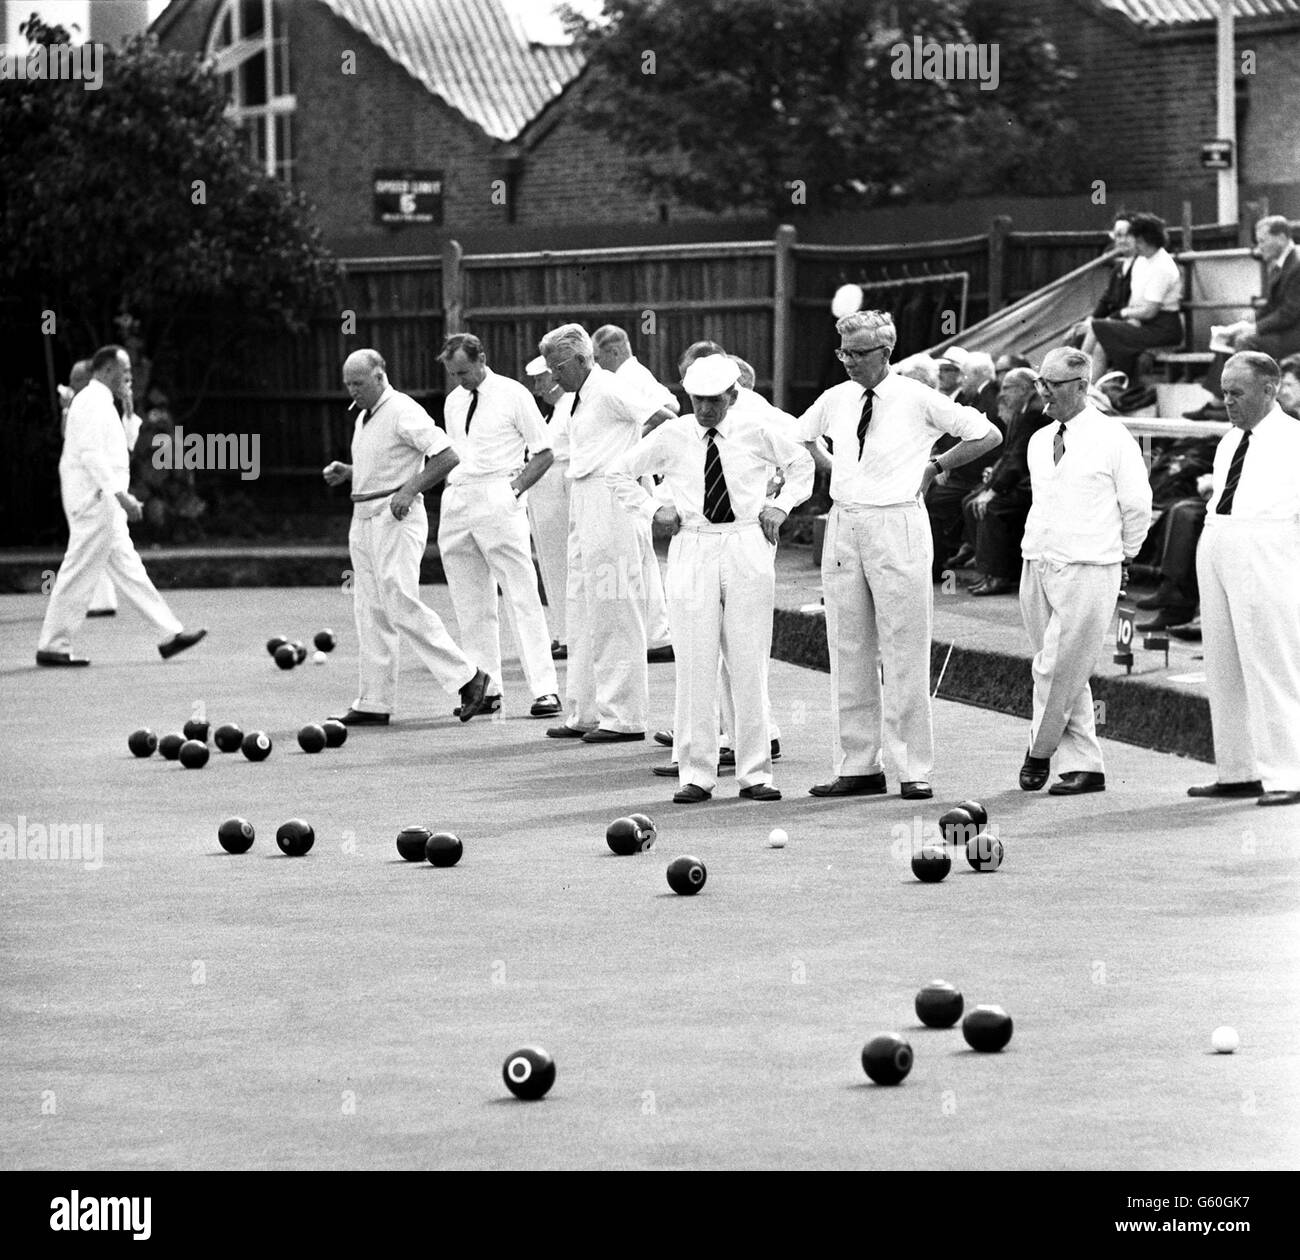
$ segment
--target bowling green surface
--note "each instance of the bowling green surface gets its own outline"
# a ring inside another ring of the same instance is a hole
[[[1107,741],[1107,792],[1073,799],[1017,790],[1026,724],[998,714],[939,701],[934,802],[885,797],[817,801],[806,790],[830,775],[829,676],[774,662],[770,682],[785,755],[776,765],[780,804],[742,802],[729,772],[708,805],[672,806],[673,783],[648,773],[668,755],[651,742],[598,747],[546,739],[516,667],[508,667],[504,718],[456,722],[447,697],[408,655],[395,725],[352,731],[344,747],[309,756],[296,747],[297,727],[343,709],[354,694],[356,657],[350,602],[335,590],[176,591],[168,597],[187,625],[208,624],[208,641],[166,664],[136,613],[89,623],[77,646],[95,662],[85,671],[35,669],[41,596],[0,597],[5,825],[14,832],[84,826],[91,857],[0,859],[0,1165],[8,1169],[543,1168],[1294,1169],[1300,1155],[1300,810],[1187,800],[1184,789],[1212,773],[1206,765]],[[917,883],[908,862],[944,808],[972,795],[985,803],[1007,854],[1000,872],[976,875],[960,855],[944,883]],[[128,754],[132,729],[177,730],[200,704],[210,720],[270,731],[275,750],[263,764],[216,752],[201,771]],[[912,997],[934,977],[1014,1016],[1014,1039],[999,1055],[969,1051],[959,1031],[920,1027]],[[499,1074],[508,1051],[535,1042],[555,1056],[559,1079],[539,1104],[511,1099]],[[872,1086],[858,1063],[863,1043],[886,1030],[910,1040],[916,1065],[900,1087]],[[459,833],[466,853],[452,870],[400,860],[394,837],[413,822]],[[279,672],[262,646],[273,633],[306,639],[326,625],[341,638],[327,664]],[[606,823],[633,810],[651,814],[660,834],[650,852],[619,859],[604,844]],[[673,895],[664,868],[681,853],[706,862],[708,883],[696,898]],[[275,826],[296,816],[312,822],[318,839],[306,858],[281,856]],[[235,813],[255,823],[257,843],[242,857],[220,851],[216,825]],[[673,666],[650,667],[652,726],[672,725]],[[1241,1033],[1235,1055],[1214,1055],[1209,1035],[1224,1023]],[[425,589],[454,630],[446,588]],[[791,836],[783,851],[766,845],[778,825]]]

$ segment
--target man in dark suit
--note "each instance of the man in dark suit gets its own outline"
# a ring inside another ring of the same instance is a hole
[[[984,577],[971,588],[971,595],[982,596],[1016,593],[1022,562],[1020,545],[1031,500],[1027,455],[1028,438],[1048,421],[1034,384],[1035,374],[1031,369],[1017,368],[1006,373],[998,399],[999,422],[1006,430],[1004,451],[992,466],[987,483],[966,497],[963,507],[967,541],[974,539],[975,567]]]
[[[1260,219],[1255,226],[1256,249],[1266,265],[1264,297],[1253,319],[1244,320],[1228,327],[1226,335],[1237,351],[1260,351],[1278,361],[1300,350],[1300,251],[1292,240],[1289,221],[1281,214]],[[1226,420],[1220,385],[1222,370],[1229,357],[1227,353],[1218,353],[1203,384],[1214,397],[1204,408],[1186,414],[1186,418]]]

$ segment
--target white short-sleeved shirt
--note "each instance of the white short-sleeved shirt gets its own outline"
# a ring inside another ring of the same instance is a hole
[[[615,375],[594,364],[586,379],[574,396],[569,396],[570,476],[574,481],[605,473],[616,458],[637,445],[645,421],[659,408],[654,403],[632,397],[618,384]]]
[[[1137,555],[1150,527],[1152,492],[1139,444],[1119,418],[1105,415],[1089,406],[1065,423],[1064,453],[1059,464],[1054,461],[1054,445],[1060,422],[1053,420],[1032,435],[1026,448],[1033,498],[1021,545],[1025,560],[1041,559],[1058,563],[1112,564]]]
[[[799,419],[799,440],[812,441],[824,436],[833,442],[831,496],[836,503],[864,506],[882,506],[915,500],[934,441],[945,434],[975,441],[999,431],[979,410],[953,402],[940,392],[910,378],[890,373],[876,386],[872,416],[860,457],[857,430],[867,390],[851,380],[825,391]]]
[[[1163,247],[1149,258],[1139,256],[1134,259],[1130,272],[1130,304],[1149,302],[1158,305],[1161,311],[1176,312],[1180,310],[1183,287],[1182,276],[1177,263]]]
[[[461,461],[447,477],[447,485],[454,485],[494,478],[511,478],[523,468],[525,449],[535,454],[551,447],[552,443],[531,391],[518,382],[487,369],[483,381],[477,388],[478,402],[466,433],[466,420],[472,400],[471,391],[459,385],[448,394],[444,408],[446,432]]]
[[[352,494],[357,495],[397,489],[423,471],[425,459],[446,450],[451,444],[449,438],[419,403],[388,385],[369,414],[359,415],[355,424],[351,447],[352,473]],[[354,514],[360,517],[374,516],[387,509],[387,498],[354,503]]]

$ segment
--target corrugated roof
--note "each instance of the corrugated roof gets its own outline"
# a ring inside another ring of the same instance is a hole
[[[529,32],[540,28],[528,20],[518,0],[321,0],[340,18],[357,29],[436,95],[499,141],[512,141],[579,73],[584,61],[571,46],[530,41]],[[537,10],[550,10],[548,0],[526,0]]]
[[[1218,0],[1097,0],[1101,5],[1146,28],[1158,28],[1217,21],[1220,6]],[[1300,0],[1234,0],[1233,11],[1236,19],[1243,20],[1300,16]]]

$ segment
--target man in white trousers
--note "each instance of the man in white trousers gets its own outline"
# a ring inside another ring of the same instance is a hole
[[[538,345],[556,382],[571,395],[569,427],[570,446],[571,512],[568,561],[569,601],[567,615],[569,657],[566,684],[568,715],[564,724],[548,729],[548,737],[597,744],[644,740],[648,702],[643,546],[650,524],[623,511],[604,479],[614,460],[634,447],[652,410],[650,403],[637,405],[594,360],[591,339],[580,325],[568,324],[549,331]]]
[[[439,356],[455,387],[447,394],[443,422],[460,462],[448,473],[441,503],[438,544],[465,651],[496,681],[502,680],[498,585],[532,700],[531,717],[553,717],[562,713],[547,627],[532,559],[526,507],[521,498],[553,467],[550,439],[531,392],[518,381],[492,373],[479,338],[461,332],[447,337]],[[501,696],[488,695],[488,712],[499,709]]]
[[[782,799],[772,782],[768,677],[775,580],[774,558],[779,529],[789,512],[811,494],[814,466],[810,455],[769,423],[728,414],[737,397],[738,367],[727,357],[715,354],[692,363],[683,379],[694,413],[665,422],[613,465],[606,479],[625,508],[672,530],[666,586],[673,625],[678,626],[675,730],[679,783],[673,802],[692,805],[712,798],[719,756],[718,715],[721,659],[736,684],[734,738],[740,797],[764,802]],[[636,481],[644,475],[662,475],[673,502],[663,505]],[[766,500],[773,468],[782,469],[785,485],[774,503]]]
[[[391,388],[383,359],[375,350],[367,348],[350,353],[343,366],[343,382],[359,411],[351,444],[352,464],[334,461],[322,471],[329,486],[350,483],[354,511],[348,539],[354,576],[354,611],[359,647],[359,693],[347,712],[338,719],[350,726],[388,725],[394,707],[399,660],[399,632],[405,632],[420,660],[449,693],[459,693],[461,722],[485,711],[492,680],[484,670],[473,665],[448,634],[439,616],[419,599],[419,570],[427,544],[428,520],[422,497],[459,463],[446,434],[414,399]]]
[[[837,353],[850,379],[822,394],[800,418],[800,436],[814,459],[826,459],[820,438],[832,441],[830,510],[822,563],[833,700],[833,780],[809,789],[820,798],[886,793],[885,753],[898,774],[903,799],[930,799],[933,741],[929,671],[933,608],[931,535],[922,497],[938,474],[983,455],[1001,442],[999,430],[981,414],[908,377],[888,372],[897,333],[888,312],[859,311],[836,322],[842,345]],[[936,460],[929,457],[934,441],[946,433],[962,440]]]
[[[680,406],[675,397],[632,352],[630,340],[625,330],[615,325],[603,325],[592,336],[594,357],[597,365],[614,375],[620,388],[638,404],[652,406],[654,410],[643,429],[654,427],[679,413]],[[674,657],[663,579],[651,534],[646,534],[642,551],[643,576],[646,593],[647,660],[651,663],[671,662]]]
[[[570,395],[555,383],[542,356],[537,356],[524,367],[532,392],[540,404],[550,405],[550,415],[545,421],[553,455],[552,470],[534,486],[526,499],[528,516],[546,595],[553,637],[551,647],[553,659],[567,660],[566,606],[567,602],[567,559],[570,493],[568,416]]]
[[[67,414],[72,400],[92,380],[92,363],[90,359],[77,360],[71,369],[67,385],[58,387],[62,408],[62,418],[61,437],[66,436]],[[99,580],[91,599],[86,616],[92,618],[115,616],[117,612],[117,595],[111,579],[106,570]],[[123,424],[127,431],[128,451],[133,450],[140,428],[139,417],[132,412],[129,416],[123,413]]]
[[[1088,403],[1091,357],[1079,349],[1057,348],[1044,356],[1037,384],[1049,422],[1031,436],[1026,453],[1033,497],[1022,542],[1021,613],[1033,651],[1033,711],[1030,745],[1018,780],[1023,791],[1038,791],[1050,776],[1052,757],[1057,756],[1059,780],[1048,789],[1051,795],[1074,795],[1105,790],[1105,779],[1089,681],[1122,586],[1122,566],[1138,554],[1150,526],[1152,497],[1147,471],[1138,444],[1119,418],[1102,414]]]
[[[132,381],[130,359],[124,347],[109,345],[97,350],[91,361],[92,380],[74,397],[69,408],[59,468],[63,506],[69,523],[69,543],[51,594],[38,643],[36,661],[39,666],[86,666],[90,661],[73,653],[71,644],[106,573],[123,596],[166,636],[157,648],[165,660],[201,641],[207,630],[187,632],[154,587],[129,535],[128,522],[142,519],[141,503],[129,493],[130,447],[136,434],[126,432],[133,418],[128,405],[125,424],[113,400],[129,398]]]
[[[1187,789],[1192,797],[1257,797],[1258,806],[1300,804],[1300,422],[1283,412],[1276,401],[1280,377],[1278,364],[1263,352],[1247,351],[1230,356],[1222,371],[1221,388],[1232,430],[1223,436],[1215,453],[1212,492],[1197,555],[1206,679],[1210,704],[1217,774],[1214,782]]]

